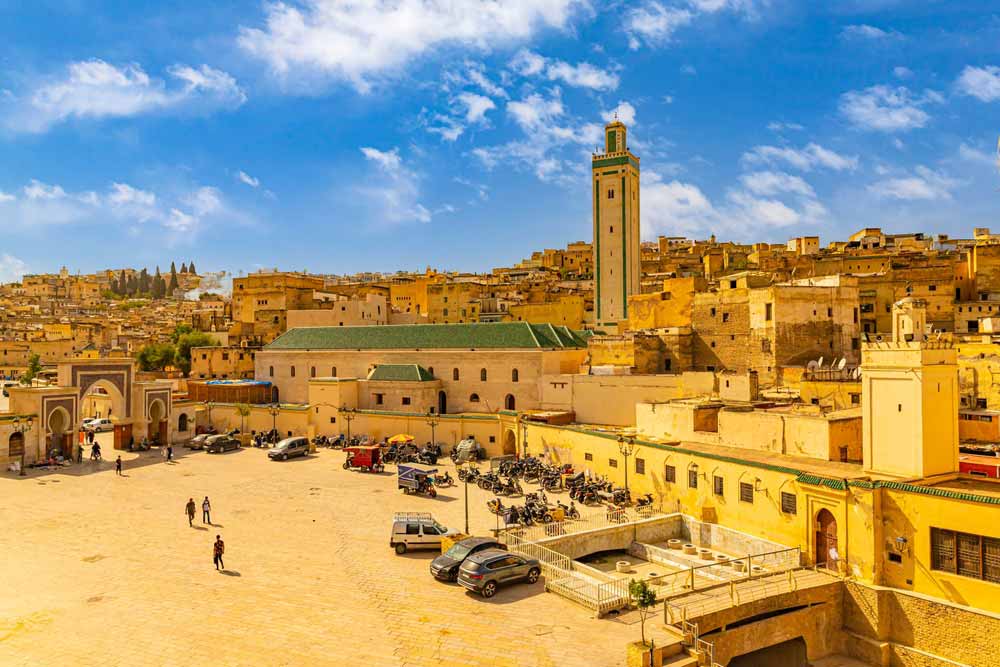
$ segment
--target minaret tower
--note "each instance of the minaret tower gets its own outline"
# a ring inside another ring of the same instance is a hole
[[[628,150],[626,126],[616,119],[605,127],[605,149],[603,153],[595,153],[592,158],[595,301],[595,323],[597,327],[617,327],[618,323],[628,317],[627,298],[640,292],[640,206],[639,159]]]

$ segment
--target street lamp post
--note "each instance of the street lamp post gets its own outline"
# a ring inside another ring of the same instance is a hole
[[[635,447],[635,438],[631,436],[626,438],[620,434],[617,439],[618,443],[618,447],[620,452],[624,458],[625,464],[625,486],[626,496],[630,499],[630,495],[628,481],[628,458],[634,453]]]
[[[432,434],[431,443],[432,445],[436,445],[435,428],[440,422],[434,419],[434,414],[429,410],[425,417],[425,422],[431,429]]]
[[[526,459],[528,455],[527,446],[527,424],[522,421],[521,425],[522,431],[522,450],[523,452],[522,457]]]
[[[33,428],[33,418],[30,416],[24,419],[16,416],[13,422],[15,432],[21,434],[21,462],[19,476],[26,476],[25,461],[26,441],[25,434]]]
[[[273,404],[268,408],[268,412],[272,417],[272,434],[277,435],[276,423],[276,419],[280,412],[280,406],[277,404]]]
[[[347,444],[350,444],[351,436],[351,422],[356,418],[355,411],[357,410],[343,406],[339,410],[341,416],[347,423]]]

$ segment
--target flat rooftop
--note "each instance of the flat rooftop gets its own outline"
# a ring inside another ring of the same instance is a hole
[[[920,485],[934,488],[991,497],[1000,498],[1000,480],[980,477],[962,476],[951,479]]]

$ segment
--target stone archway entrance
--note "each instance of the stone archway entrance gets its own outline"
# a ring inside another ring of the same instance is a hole
[[[729,661],[728,667],[807,667],[809,664],[807,656],[807,646],[805,641],[801,636],[797,638],[764,648],[736,657]]]
[[[837,529],[837,521],[831,512],[824,508],[819,511],[816,518],[816,545],[815,562],[833,569],[837,568],[837,563],[832,562],[831,549],[839,556]]]
[[[167,412],[164,404],[160,399],[156,399],[151,402],[149,406],[147,431],[150,439],[159,444],[167,444],[167,423],[166,416]]]
[[[512,456],[516,455],[516,436],[513,430],[506,430],[503,439],[503,456]]]
[[[10,435],[8,443],[8,457],[20,457],[24,454],[25,448],[25,437],[23,433],[15,432]]]
[[[53,408],[46,417],[46,441],[45,456],[60,454],[67,458],[72,456],[73,419],[64,407],[58,406]]]

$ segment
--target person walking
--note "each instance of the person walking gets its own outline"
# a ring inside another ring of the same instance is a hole
[[[216,535],[217,538],[214,544],[213,553],[213,561],[217,570],[225,569],[223,558],[225,547],[223,540],[221,539],[221,535]]]
[[[202,503],[203,519],[203,523],[211,525],[211,521],[210,516],[211,507],[210,502],[208,496],[205,497]]]
[[[195,514],[196,509],[194,499],[190,498],[185,507],[185,511],[188,517],[189,521],[189,526],[193,527],[193,521]]]
[[[122,460],[120,455],[116,458],[115,465],[116,475],[122,476]]]
[[[166,449],[167,453],[167,461],[169,462],[173,461],[173,452],[172,445],[168,444]]]

